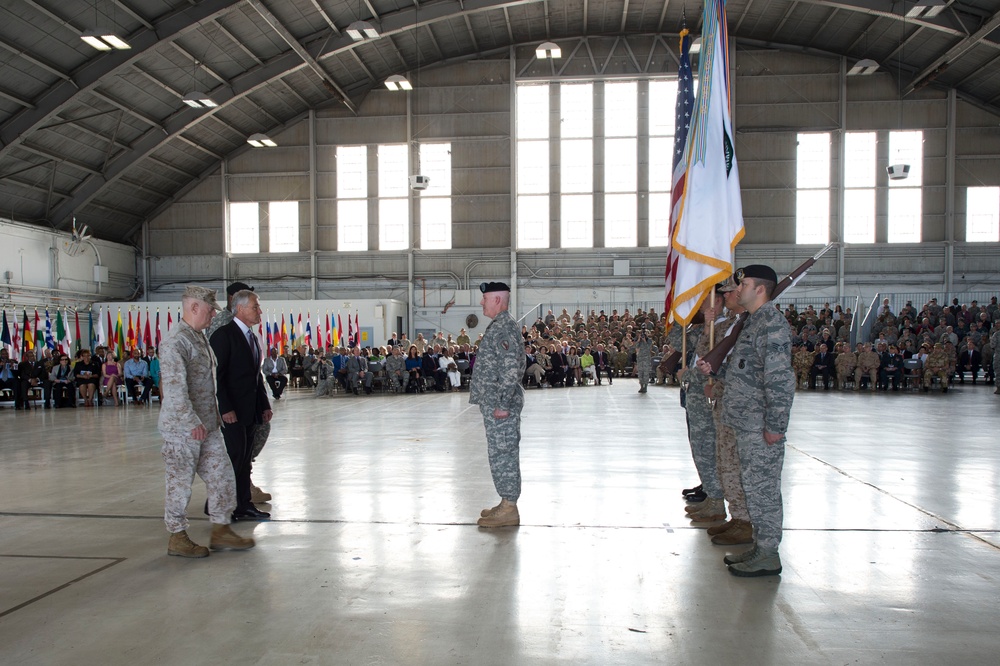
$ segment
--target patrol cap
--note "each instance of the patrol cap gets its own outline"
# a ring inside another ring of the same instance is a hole
[[[777,283],[778,281],[777,275],[771,267],[759,264],[754,264],[738,269],[734,275],[734,280],[736,284],[740,284],[744,278],[751,278],[767,280]]]
[[[508,292],[512,289],[505,283],[501,282],[484,282],[479,285],[480,290],[482,293],[499,292]]]
[[[731,279],[727,279],[726,281],[718,283],[716,286],[716,291],[720,293],[726,293],[731,292],[737,290],[738,284]]]
[[[199,286],[187,286],[181,298],[188,299],[192,299],[200,301],[208,305],[217,310],[222,310],[216,299],[216,294],[215,290]]]
[[[228,286],[226,291],[228,296],[232,296],[241,291],[246,290],[250,291],[254,291],[254,287],[252,287],[242,282],[234,282]]]

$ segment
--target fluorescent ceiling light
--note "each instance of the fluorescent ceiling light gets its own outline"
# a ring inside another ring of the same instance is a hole
[[[944,0],[919,0],[906,14],[906,18],[933,18],[939,14],[947,7],[948,3]]]
[[[396,74],[389,77],[385,80],[385,84],[388,89],[393,91],[402,90],[413,90],[412,85],[404,76]]]
[[[271,147],[275,147],[278,145],[264,133],[256,133],[248,137],[247,141],[250,145],[256,148]]]
[[[346,32],[351,39],[355,41],[362,41],[365,39],[374,39],[380,36],[378,30],[370,23],[366,21],[355,21],[347,27]]]
[[[127,50],[131,48],[129,44],[109,31],[87,30],[81,36],[82,40],[97,50],[105,51],[109,51],[113,49],[122,50]]]
[[[183,99],[184,103],[193,108],[211,108],[219,106],[203,92],[194,91],[194,92],[187,93]]]
[[[879,69],[879,64],[871,59],[864,59],[859,61],[846,73],[851,76],[858,75],[868,75],[872,74]]]
[[[561,48],[553,42],[545,42],[536,47],[536,59],[544,59],[551,58],[556,59],[561,58]]]

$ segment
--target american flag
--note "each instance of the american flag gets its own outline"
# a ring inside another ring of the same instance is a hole
[[[690,57],[691,36],[687,29],[681,31],[681,38],[677,95],[675,110],[675,128],[673,162],[673,175],[671,192],[670,235],[671,243],[667,258],[665,280],[665,312],[670,313],[675,294],[674,290],[679,256],[674,250],[674,233],[686,182],[687,169],[686,150],[687,139],[692,120],[695,100],[693,75]]]

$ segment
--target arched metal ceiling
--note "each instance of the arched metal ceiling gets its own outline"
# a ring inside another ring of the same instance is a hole
[[[662,0],[105,0],[11,0],[0,7],[0,216],[66,229],[75,214],[103,238],[126,242],[149,216],[216,167],[223,157],[245,148],[248,134],[273,131],[314,108],[340,104],[353,112],[364,95],[390,75],[440,63],[496,53],[512,45],[594,36],[677,33],[687,12],[689,23],[698,23],[701,3]],[[1000,4],[994,0],[948,0],[946,9],[933,18],[903,18],[917,3],[912,0],[728,0],[730,34],[746,43],[875,60],[898,72],[904,92],[925,85],[954,88],[965,99],[1000,116]],[[111,26],[134,47],[130,50],[99,53],[79,40],[84,30]],[[357,19],[373,22],[382,36],[358,44],[344,33],[347,26]],[[181,98],[193,89],[208,93],[221,106],[210,111],[190,109]]]

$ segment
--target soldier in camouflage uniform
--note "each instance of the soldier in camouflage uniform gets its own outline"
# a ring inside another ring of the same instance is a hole
[[[206,332],[206,336],[209,340],[217,330],[233,321],[234,315],[231,309],[232,297],[241,290],[254,291],[254,288],[240,282],[234,282],[227,287],[227,307],[216,314]],[[271,423],[259,423],[254,430],[254,438],[252,447],[251,462],[255,461],[267,442],[271,429]],[[265,492],[251,482],[251,503],[268,503],[272,498],[272,494]]]
[[[613,360],[613,365],[615,376],[622,377],[625,375],[625,369],[629,360],[629,352],[623,345],[616,351],[609,352],[609,354]]]
[[[879,355],[872,348],[871,344],[859,344],[860,350],[857,356],[857,366],[855,372],[855,391],[861,391],[861,379],[867,375],[869,379],[869,391],[875,393],[877,386],[877,377],[881,362]]]
[[[646,393],[648,384],[652,373],[652,342],[646,332],[642,331],[640,334],[639,340],[635,346],[637,373],[640,385],[639,393]]]
[[[488,448],[488,457],[495,487],[502,500],[497,506],[482,511],[477,525],[483,527],[519,526],[519,514],[517,503],[521,490],[521,477],[519,459],[520,415],[524,402],[524,392],[520,383],[525,365],[522,337],[517,323],[509,312],[510,287],[501,282],[481,283],[483,315],[492,319],[480,343],[470,384],[470,404],[478,405],[483,416]]]
[[[840,349],[837,353],[835,363],[838,389],[846,390],[847,381],[853,379],[857,363],[857,355],[851,351],[848,345],[844,343],[838,343]]]
[[[394,346],[385,363],[386,376],[394,392],[402,394],[408,375],[405,364],[405,359],[399,346]]]
[[[210,550],[191,541],[186,531],[189,526],[186,510],[191,494],[191,485],[196,473],[204,480],[208,493],[208,510],[213,527],[210,545],[212,549],[246,550],[255,545],[253,540],[240,537],[228,527],[236,504],[235,476],[220,430],[222,423],[216,399],[215,356],[203,332],[218,307],[214,291],[203,287],[188,287],[182,296],[183,312],[181,320],[167,334],[160,344],[161,380],[166,387],[157,427],[164,439],[162,451],[166,469],[166,491],[164,521],[171,535],[168,545],[168,555],[195,558],[207,557]]]
[[[753,528],[755,545],[751,550],[724,558],[732,574],[745,577],[781,574],[782,568],[778,550],[782,535],[783,513],[781,491],[781,476],[785,447],[785,437],[795,390],[795,378],[791,366],[791,344],[788,324],[770,300],[778,278],[772,268],[762,265],[751,265],[737,271],[735,278],[738,285],[737,300],[750,314],[725,366],[726,395],[723,404],[722,422],[735,430],[741,466],[741,479]],[[706,375],[712,368],[703,360],[698,360],[698,368]]]
[[[796,388],[803,388],[808,387],[810,371],[812,367],[814,357],[814,353],[809,351],[805,344],[794,349],[792,357],[792,366],[795,374],[796,382]]]
[[[995,388],[994,394],[1000,394],[1000,323],[994,323],[993,332],[990,338],[990,343],[993,353],[993,373]]]
[[[315,397],[329,397],[334,394],[337,383],[334,366],[323,350],[320,350],[316,360],[316,378]],[[393,346],[394,353],[398,353],[399,346]]]
[[[928,392],[932,383],[933,377],[937,376],[941,381],[942,392],[946,393],[948,389],[948,380],[949,376],[948,367],[949,361],[943,345],[940,343],[935,343],[933,349],[928,355],[924,364],[923,377],[923,391]]]

